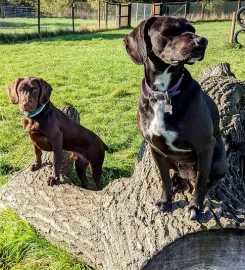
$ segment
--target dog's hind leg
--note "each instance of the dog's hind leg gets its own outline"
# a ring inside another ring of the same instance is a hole
[[[81,182],[82,187],[86,189],[88,189],[88,181],[86,175],[86,170],[87,168],[89,163],[84,159],[80,158],[77,158],[75,161],[75,166],[76,172]]]
[[[97,150],[96,155],[91,155],[93,156],[88,157],[89,164],[90,166],[90,170],[92,177],[96,184],[98,190],[102,190],[103,187],[101,179],[102,173],[102,167],[104,159],[105,154],[104,147],[102,150],[102,148],[99,150]],[[95,151],[91,151],[91,153],[95,153]]]
[[[101,180],[102,170],[102,165],[104,160],[104,154],[102,159],[102,157],[100,157],[95,161],[89,161],[90,169],[90,171],[92,175],[92,177],[95,182],[96,186],[98,190],[102,190],[103,189],[103,185]]]
[[[98,190],[102,190],[103,189],[102,180],[101,182],[102,168],[102,164],[94,164],[90,163],[90,169],[92,176],[92,177],[96,184]]]
[[[213,155],[211,168],[210,171],[208,179],[208,187],[210,187],[215,181],[220,179],[224,177],[228,169],[227,159],[226,154],[226,152],[224,148],[223,141],[220,141],[220,143],[216,144]]]
[[[210,172],[215,145],[215,139],[213,136],[208,148],[201,152],[197,153],[198,158],[197,171],[197,176],[193,193],[193,197],[186,209],[186,216],[193,220],[193,219],[197,219],[201,211],[202,211],[204,199],[206,193],[207,185],[207,180]]]
[[[102,190],[103,189],[103,185],[101,180],[102,172],[102,166],[104,161],[105,153],[106,148],[107,150],[107,145],[105,148],[105,144],[97,137],[97,138],[93,145],[89,148],[87,152],[88,154],[86,157],[88,161],[90,166],[90,170],[92,177],[96,184],[98,190]]]

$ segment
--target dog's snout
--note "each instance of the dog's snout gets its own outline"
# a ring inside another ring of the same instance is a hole
[[[202,37],[198,37],[197,39],[196,37],[196,43],[197,41],[198,45],[202,46],[206,46],[208,44],[208,40],[206,38]]]
[[[29,108],[31,106],[31,102],[28,100],[24,100],[23,99],[22,104],[25,108]]]

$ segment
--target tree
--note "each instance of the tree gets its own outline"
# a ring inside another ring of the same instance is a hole
[[[36,7],[37,5],[37,0],[32,1],[34,0],[11,0],[9,1],[5,1],[9,4],[7,5],[14,5],[23,6]]]

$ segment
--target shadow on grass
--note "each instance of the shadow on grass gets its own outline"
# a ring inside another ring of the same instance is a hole
[[[30,28],[28,29],[35,27],[37,27],[38,23],[36,22],[37,23],[32,23],[18,22],[20,21],[16,22],[4,21],[2,20],[0,23],[0,27],[5,28],[12,28],[17,29]]]
[[[103,170],[103,182],[105,186],[111,182],[112,182],[116,179],[123,178],[127,178],[131,177],[133,172],[133,168],[122,168],[104,167]]]
[[[6,159],[0,158],[0,176],[3,175],[1,176],[5,176],[12,173],[20,170],[22,168],[17,167],[13,167],[13,165],[9,163]]]
[[[73,33],[71,30],[67,30],[61,29],[53,32],[45,31],[47,32],[41,32],[40,35],[37,33],[22,33],[6,34],[0,33],[0,44],[6,44],[19,43],[31,41],[40,41],[45,42],[56,41],[56,37],[60,39],[58,40],[69,41],[90,40],[98,38],[101,38],[109,40],[116,39],[121,39],[125,37],[125,34],[113,33],[109,33],[114,30],[120,30],[118,29],[113,29],[107,30],[103,29],[95,31],[85,30]]]
[[[1,20],[0,23],[0,27],[6,28],[19,29],[31,29],[38,26],[38,21],[32,23],[28,22],[19,22],[21,21],[13,22]],[[68,23],[64,21],[65,22],[56,22],[58,21],[50,22],[51,21],[44,23],[46,22],[42,21],[41,26],[41,28],[46,27],[57,27],[55,28],[62,27],[69,27],[69,25]],[[72,25],[70,22],[70,27],[72,27]],[[71,23],[71,20],[70,21]]]

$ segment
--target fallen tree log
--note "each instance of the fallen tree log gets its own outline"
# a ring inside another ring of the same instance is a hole
[[[225,178],[216,182],[209,190],[205,198],[203,216],[197,221],[189,221],[184,214],[184,210],[191,198],[191,190],[188,182],[183,180],[181,187],[181,192],[174,192],[173,211],[170,213],[155,213],[154,207],[155,203],[160,196],[161,186],[159,179],[159,174],[148,147],[144,151],[142,160],[136,164],[134,172],[131,178],[116,179],[101,191],[95,191],[85,190],[72,184],[69,178],[72,165],[66,154],[63,159],[63,168],[60,184],[52,187],[48,186],[46,182],[47,177],[52,173],[52,169],[49,165],[52,160],[52,154],[46,153],[44,157],[44,164],[40,170],[32,172],[27,168],[14,174],[10,181],[0,189],[0,207],[12,207],[18,215],[27,221],[44,237],[96,269],[116,270],[137,269],[141,268],[154,270],[160,268],[148,267],[157,257],[156,252],[162,250],[171,243],[188,234],[212,229],[233,228],[245,229],[245,175],[244,171],[245,159],[245,111],[245,82],[236,79],[230,70],[228,64],[222,63],[203,71],[199,77],[199,81],[203,88],[217,103],[221,117],[221,128],[226,141],[229,166],[229,171]],[[70,110],[72,116],[76,111]],[[150,259],[149,264],[145,263]]]

